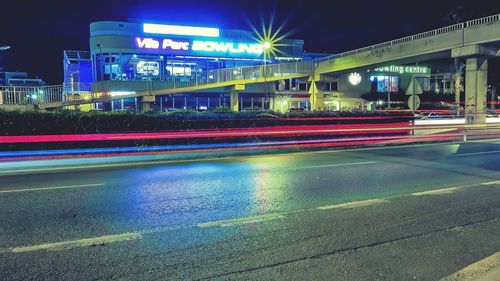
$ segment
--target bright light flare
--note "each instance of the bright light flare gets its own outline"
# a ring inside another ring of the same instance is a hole
[[[279,42],[287,37],[292,34],[292,32],[288,32],[281,34],[285,25],[287,21],[285,21],[275,30],[273,26],[274,22],[274,15],[272,15],[268,25],[267,25],[262,16],[261,21],[261,32],[253,25],[248,21],[250,27],[253,31],[255,35],[254,40],[255,40],[261,43],[264,49],[264,60],[269,60],[270,57],[280,55],[287,56],[288,54],[283,53],[278,47],[288,46],[288,44],[284,44]]]

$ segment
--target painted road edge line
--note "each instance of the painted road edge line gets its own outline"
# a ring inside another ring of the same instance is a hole
[[[135,240],[142,238],[142,234],[138,232],[131,232],[128,233],[90,238],[75,240],[60,242],[43,244],[31,246],[21,246],[17,247],[9,248],[8,252],[15,253],[22,253],[38,251],[44,250],[51,251],[66,250],[79,247],[95,246],[96,245],[112,243],[124,241]]]
[[[498,252],[484,259],[470,265],[464,268],[463,269],[443,278],[439,281],[445,281],[468,280],[499,280],[494,278],[500,276],[500,268],[500,252]]]
[[[317,207],[316,209],[320,210],[341,209],[350,209],[354,208],[380,204],[389,203],[390,201],[386,199],[372,199],[368,200],[359,201],[344,203],[332,205],[324,206]]]
[[[97,183],[99,184],[94,184],[74,185],[66,186],[52,187],[32,188],[26,189],[6,190],[0,191],[0,194],[13,193],[29,192],[42,191],[52,190],[67,189],[75,188],[90,187],[96,187],[105,185],[102,183]]]
[[[196,224],[199,228],[220,227],[228,227],[232,226],[248,224],[262,222],[284,218],[284,215],[278,214],[267,214],[263,215],[259,215],[239,218],[226,220],[216,221]]]

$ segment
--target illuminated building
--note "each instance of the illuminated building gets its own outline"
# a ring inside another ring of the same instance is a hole
[[[92,84],[95,92],[132,92],[144,90],[147,84],[145,81],[150,81],[151,87],[161,87],[162,81],[168,82],[175,78],[179,82],[207,81],[211,78],[209,72],[217,69],[258,65],[283,61],[309,59],[304,57],[303,45],[305,41],[286,39],[280,41],[279,56],[267,56],[264,63],[264,55],[266,44],[258,41],[252,32],[241,30],[234,30],[185,25],[175,25],[146,22],[120,22],[105,21],[90,23],[90,52],[65,51],[65,86],[69,84],[75,85]],[[206,110],[228,105],[229,93],[219,89],[197,93],[192,93],[158,96],[154,102],[154,110],[167,111],[177,109]],[[259,87],[240,94],[240,109],[265,108],[264,99],[266,93]],[[125,99],[106,104],[93,105],[99,109],[109,110],[133,108],[137,110],[137,99]],[[73,59],[66,59],[70,55]],[[82,54],[88,56],[82,58]]]

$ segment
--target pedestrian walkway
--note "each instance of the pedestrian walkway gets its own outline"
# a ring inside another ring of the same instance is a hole
[[[500,252],[495,253],[495,254],[475,263],[440,280],[441,281],[463,281],[467,280],[476,281],[500,281]]]

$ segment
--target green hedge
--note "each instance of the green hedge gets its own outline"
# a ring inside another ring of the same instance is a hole
[[[229,128],[242,128],[272,126],[330,124],[375,123],[390,123],[410,120],[410,115],[405,113],[341,112],[300,112],[284,114],[272,112],[232,113],[196,113],[190,112],[184,113],[176,112],[167,114],[163,113],[153,113],[143,114],[127,112],[99,112],[87,113],[72,111],[39,112],[29,111],[25,112],[0,110],[0,135],[30,135],[53,134],[109,133],[130,132],[146,132],[180,130]],[[364,117],[378,116],[393,116],[389,119],[370,119],[358,120],[347,118],[340,120],[317,120],[321,117]]]

